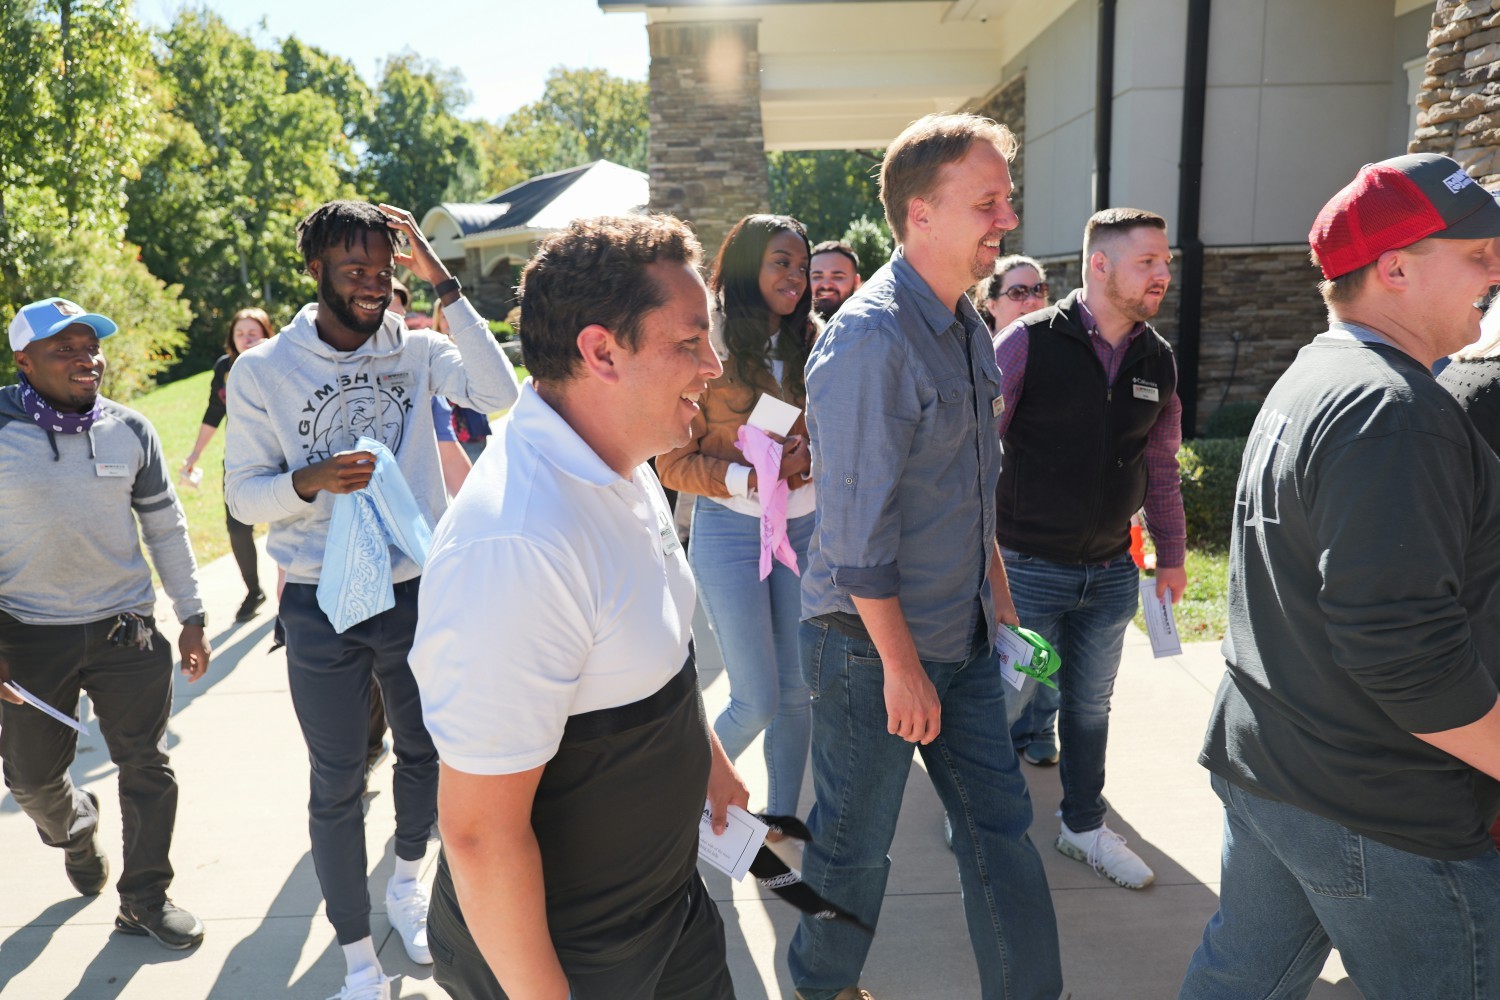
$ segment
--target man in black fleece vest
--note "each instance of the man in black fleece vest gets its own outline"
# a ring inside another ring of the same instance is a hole
[[[1085,225],[1082,287],[1052,306],[1023,317],[995,338],[1006,408],[997,422],[1005,453],[997,491],[998,533],[1020,622],[1044,635],[1062,654],[1059,682],[1063,796],[1057,849],[1126,888],[1140,889],[1154,881],[1153,871],[1105,824],[1104,785],[1110,699],[1127,628],[1138,604],[1138,573],[1128,551],[1130,518],[1143,506],[1157,549],[1156,593],[1179,601],[1185,587],[1185,531],[1176,457],[1181,438],[1181,405],[1175,393],[1176,369],[1171,348],[1150,326],[1170,281],[1170,255],[1163,217],[1140,209],[1115,208],[1096,213]],[[1040,747],[1026,734],[1051,729],[1051,721],[1022,714],[1011,735],[1031,763],[1056,763],[1058,755],[1048,736]]]

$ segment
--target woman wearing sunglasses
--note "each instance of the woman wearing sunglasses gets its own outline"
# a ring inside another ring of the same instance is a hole
[[[1002,331],[1022,316],[1050,305],[1046,270],[1034,259],[1021,255],[1010,255],[997,260],[993,276],[984,285],[982,312],[993,334]]]

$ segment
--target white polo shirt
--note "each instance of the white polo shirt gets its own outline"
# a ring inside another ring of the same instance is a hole
[[[420,689],[425,722],[443,762],[456,770],[481,775],[518,773],[545,764],[556,754],[568,716],[632,703],[653,694],[681,670],[687,654],[696,599],[694,583],[661,486],[648,464],[637,467],[628,481],[612,470],[534,390],[529,379],[454,502],[439,524],[422,577],[417,630],[409,661]]]

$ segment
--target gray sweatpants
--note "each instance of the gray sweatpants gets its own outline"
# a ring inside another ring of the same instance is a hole
[[[318,604],[315,585],[287,583],[278,612],[285,628],[290,694],[310,755],[309,826],[315,869],[340,946],[370,936],[368,866],[362,811],[372,676],[381,688],[394,745],[395,854],[404,860],[422,859],[436,816],[438,756],[423,722],[418,690],[407,660],[415,632],[419,579],[395,584],[395,607],[337,634]]]

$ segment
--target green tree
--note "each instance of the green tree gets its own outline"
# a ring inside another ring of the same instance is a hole
[[[880,218],[882,213],[875,174],[882,154],[877,150],[822,150],[793,152],[775,151],[767,153],[767,161],[771,212],[794,216],[805,225],[813,242],[837,238],[857,219],[863,217]]]
[[[352,196],[357,159],[350,135],[358,129],[341,114],[338,93],[344,93],[346,109],[357,115],[360,101],[352,68],[307,46],[292,46],[295,75],[284,64],[286,50],[268,51],[209,11],[184,10],[161,36],[159,72],[165,89],[166,112],[156,126],[164,145],[129,190],[130,238],[141,245],[143,258],[153,273],[183,286],[196,314],[188,349],[176,371],[201,371],[220,353],[228,318],[238,308],[257,304],[283,320],[314,293],[295,248],[295,223],[310,210],[329,198]]]
[[[469,196],[479,176],[479,159],[469,124],[456,117],[470,99],[459,72],[422,59],[410,50],[390,57],[383,65],[375,109],[364,134],[367,149],[364,160],[366,183],[381,200],[407,208],[420,220],[425,211],[442,200]]]
[[[127,185],[163,140],[151,126],[155,94],[148,36],[130,16],[129,0],[0,0],[0,304],[0,321],[8,324],[18,305],[57,294],[115,318],[122,332],[112,340],[106,391],[126,399],[148,383],[181,340],[191,314],[175,290],[158,281],[138,258],[138,248],[122,241]],[[0,354],[0,378],[13,378],[13,357]]]
[[[485,155],[481,189],[490,196],[530,177],[605,159],[636,170],[646,171],[649,128],[647,83],[616,78],[603,69],[571,69],[556,67],[550,72],[540,99],[516,110],[499,126],[479,125],[477,139]]]

